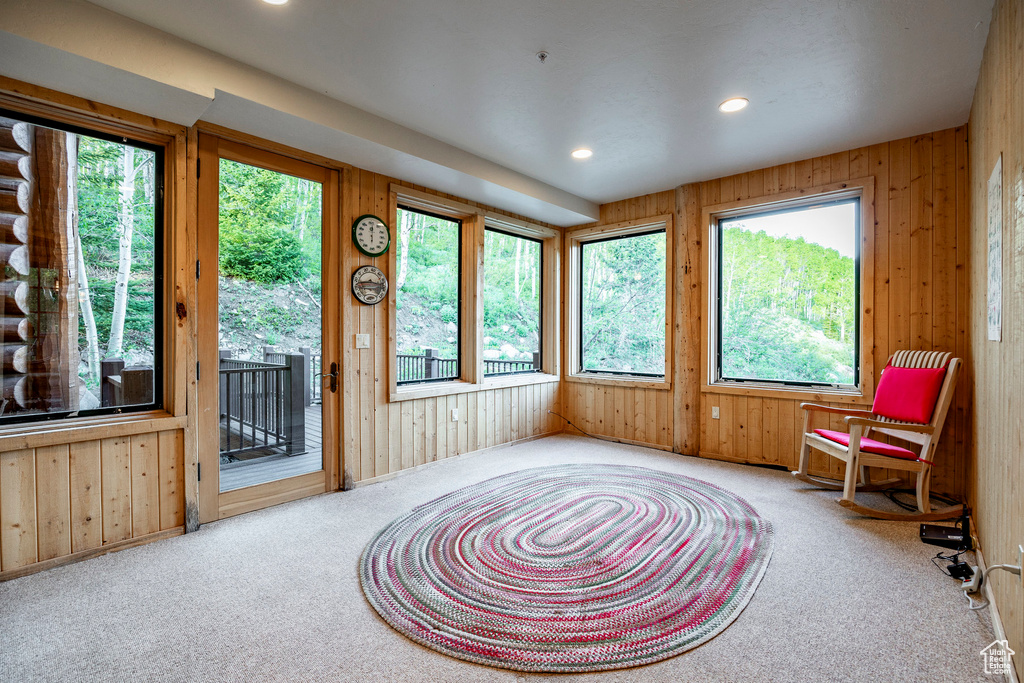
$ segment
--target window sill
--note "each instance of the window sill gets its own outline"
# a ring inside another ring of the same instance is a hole
[[[585,374],[570,374],[565,377],[567,381],[579,383],[617,386],[625,388],[637,388],[668,391],[672,389],[671,382],[664,379],[660,380],[635,376],[592,373]]]
[[[487,390],[559,382],[559,376],[551,374],[531,373],[527,375],[511,375],[488,378],[481,383],[473,383],[465,381],[454,381],[431,384],[411,385],[405,388],[400,388],[390,394],[389,403],[451,395],[473,393]]]
[[[176,417],[163,410],[155,410],[128,414],[95,416],[84,418],[36,422],[7,427],[0,430],[0,452],[88,441],[105,438],[112,438],[184,428],[187,420],[184,416]]]
[[[557,382],[560,380],[558,375],[542,373],[525,373],[520,375],[502,375],[485,378],[480,388],[484,390],[498,388],[515,387]]]
[[[848,404],[869,405],[873,402],[872,397],[865,396],[861,389],[827,389],[819,387],[806,388],[792,387],[783,387],[772,384],[757,384],[749,383],[739,384],[718,383],[702,385],[701,392],[705,393],[787,399],[806,401],[829,402],[839,402]]]

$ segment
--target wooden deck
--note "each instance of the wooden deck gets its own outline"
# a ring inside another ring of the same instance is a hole
[[[220,473],[220,491],[223,492],[270,482],[322,470],[322,424],[321,405],[311,405],[305,409],[305,431],[306,453],[296,455],[274,454],[255,459],[223,464]]]

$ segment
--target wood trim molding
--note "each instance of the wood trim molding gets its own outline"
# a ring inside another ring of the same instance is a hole
[[[111,552],[144,545],[149,543],[182,535],[185,531],[184,527],[177,527],[142,536],[109,543],[98,547],[38,562],[8,571],[0,572],[0,582],[16,579],[50,569],[101,556]]]

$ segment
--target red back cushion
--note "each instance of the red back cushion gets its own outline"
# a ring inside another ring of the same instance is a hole
[[[924,424],[929,423],[947,371],[946,367],[934,368],[908,368],[887,366],[881,374],[876,390],[872,412],[894,420]]]

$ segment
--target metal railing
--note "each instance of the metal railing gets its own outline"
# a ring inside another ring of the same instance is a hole
[[[322,353],[310,353],[308,366],[309,370],[310,385],[310,404],[322,404],[322,396],[323,382],[321,381],[322,367]]]
[[[458,377],[458,359],[441,359],[437,350],[428,348],[424,350],[423,355],[397,354],[398,384],[445,379],[452,379]]]
[[[422,355],[406,354],[397,354],[397,383],[401,384],[434,380],[455,378],[458,374],[458,363],[456,359],[445,359],[438,357],[438,350],[427,348]],[[532,360],[484,360],[484,371],[486,376],[535,372],[540,370],[540,352],[533,354]]]
[[[534,372],[540,369],[539,357],[539,353],[535,353],[532,360],[524,361],[502,360],[484,360],[484,366],[485,376],[505,374],[513,374],[529,372]]]
[[[279,449],[290,455],[305,452],[305,437],[303,387],[303,358],[301,354],[283,354],[285,363],[264,362],[229,358],[231,351],[221,350],[219,375],[221,442],[221,455],[234,455],[262,449]]]

